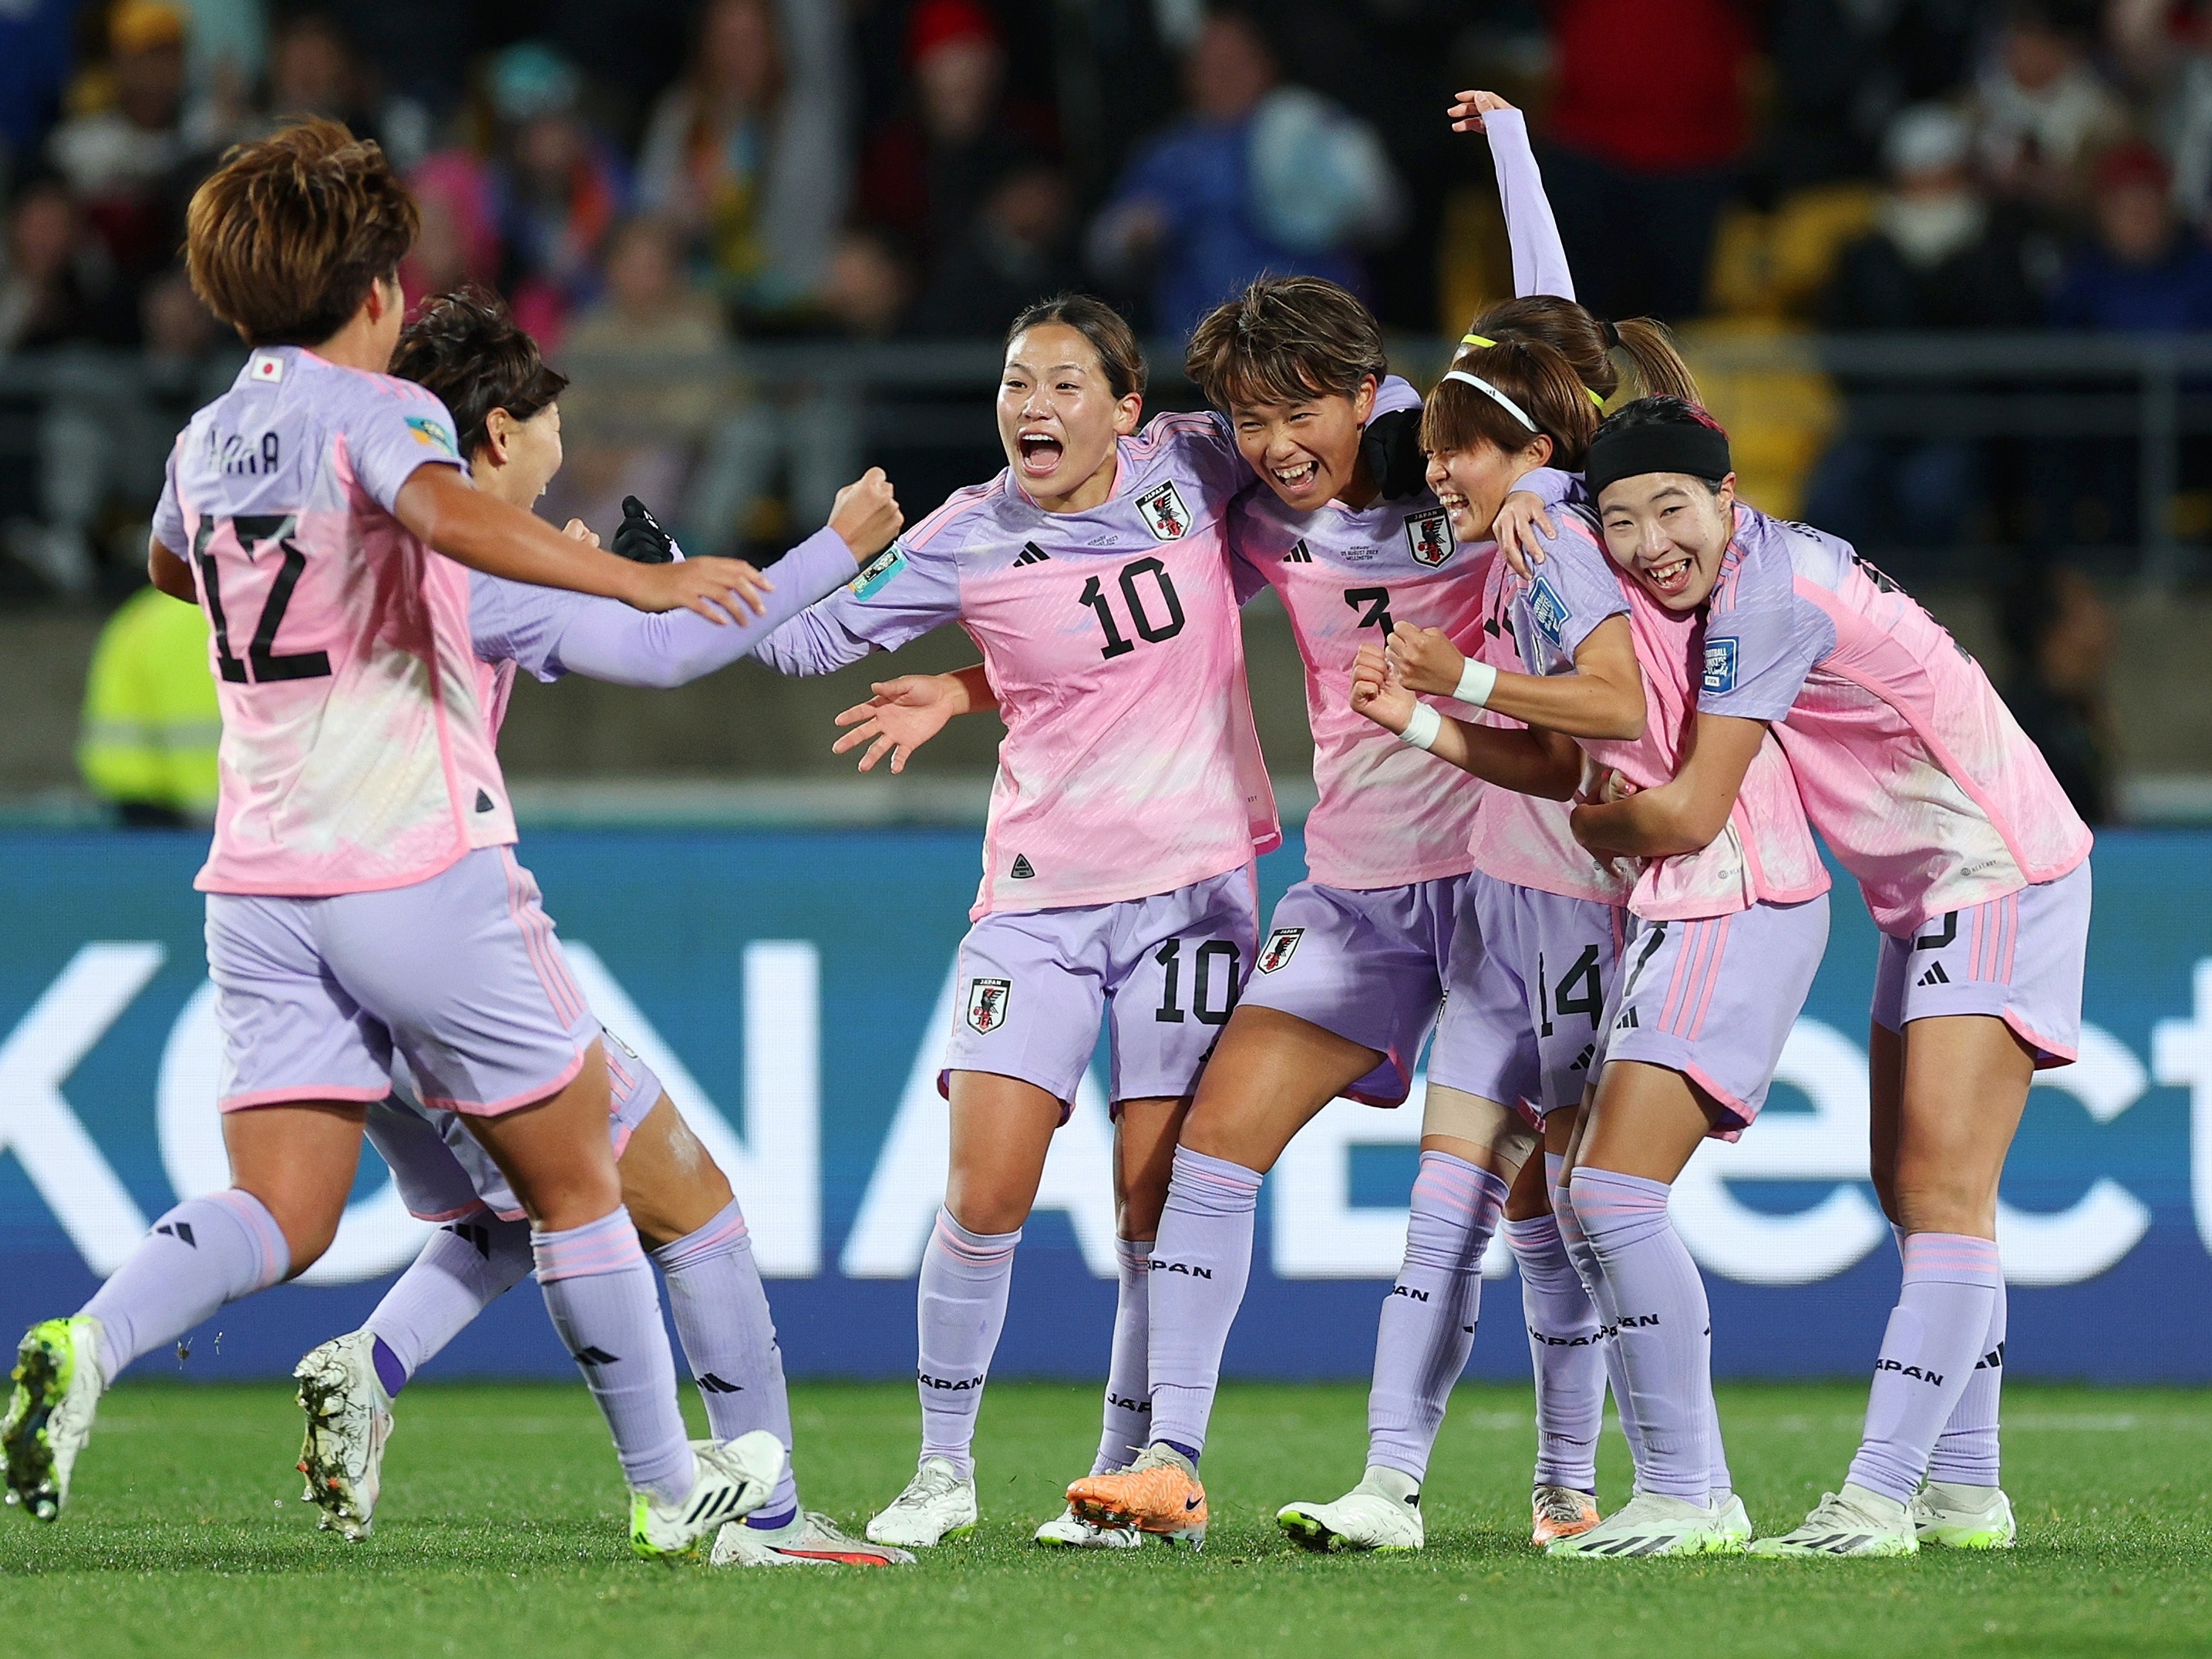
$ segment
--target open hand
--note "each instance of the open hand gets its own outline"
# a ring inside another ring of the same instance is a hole
[[[1441,629],[1421,628],[1403,621],[1397,623],[1387,643],[1388,658],[1400,681],[1411,691],[1451,696],[1457,690],[1467,663],[1465,656]]]
[[[764,615],[763,595],[773,591],[773,585],[757,568],[743,561],[716,557],[703,557],[663,564],[631,564],[627,567],[633,574],[627,601],[641,611],[664,612],[680,608],[690,610],[720,626],[732,621],[743,627],[749,620],[744,609],[749,605],[754,616]]]
[[[844,754],[864,743],[869,745],[857,764],[859,772],[868,772],[887,752],[891,757],[891,773],[901,773],[912,753],[935,736],[950,720],[966,710],[966,691],[956,677],[946,675],[908,675],[872,685],[872,698],[836,714],[835,724],[852,727],[833,744],[833,753]]]
[[[903,517],[890,481],[881,467],[871,467],[859,479],[838,490],[827,526],[842,537],[859,564],[865,564],[890,544],[903,526]]]
[[[1517,575],[1527,580],[1533,579],[1534,567],[1545,562],[1546,556],[1538,536],[1555,537],[1558,530],[1541,498],[1532,491],[1516,490],[1508,495],[1492,523],[1492,534],[1502,556]]]
[[[1483,90],[1466,90],[1457,93],[1448,112],[1453,131],[1460,132],[1478,132],[1486,131],[1483,118],[1487,113],[1516,107],[1496,94]]]
[[[1411,721],[1417,701],[1399,678],[1384,651],[1373,644],[1360,646],[1352,672],[1350,702],[1352,708],[1390,732],[1401,734]]]

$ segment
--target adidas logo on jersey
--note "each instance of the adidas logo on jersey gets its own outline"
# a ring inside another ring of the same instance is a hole
[[[1012,567],[1018,568],[1048,561],[1050,556],[1032,542],[1025,543],[1021,551],[1012,562]]]
[[[1023,880],[1034,878],[1036,872],[1025,856],[1017,854],[1009,872],[1010,878]]]
[[[1595,1056],[1595,1042],[1585,1044],[1569,1068],[1571,1072],[1586,1070]]]
[[[1313,558],[1305,541],[1300,538],[1284,557],[1286,563],[1313,563]]]
[[[1917,985],[1922,988],[1948,984],[1951,981],[1939,961],[1931,965],[1917,981]]]
[[[474,811],[479,814],[489,812],[494,810],[494,803],[485,790],[479,788],[476,795],[474,805]]]
[[[1640,1024],[1636,1008],[1631,1006],[1620,1016],[1615,1024],[1615,1030],[1639,1029]]]

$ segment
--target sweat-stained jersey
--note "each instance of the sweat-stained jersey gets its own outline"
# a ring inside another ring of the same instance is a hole
[[[319,896],[399,887],[428,879],[474,848],[513,842],[517,836],[478,696],[469,626],[469,572],[416,540],[392,514],[400,488],[422,464],[459,465],[451,416],[434,395],[410,381],[333,365],[301,347],[257,349],[228,392],[196,414],[175,445],[153,529],[161,544],[188,559],[211,629],[210,650],[222,719],[217,815],[210,855],[195,883],[203,891]]]
[[[2087,857],[2094,837],[1980,667],[1924,610],[1837,538],[1808,526],[1778,520],[1738,503],[1735,533],[1706,611],[1699,673],[1699,707],[1711,712],[1771,721],[1795,770],[1807,813],[1861,884],[1877,927],[1893,935],[1912,933],[1937,915],[1972,907],[2063,875]]]
[[[1438,629],[1469,652],[1480,625],[1482,562],[1494,556],[1493,544],[1468,548],[1455,544],[1446,514],[1427,490],[1397,503],[1381,500],[1358,512],[1333,501],[1310,514],[1295,514],[1263,483],[1239,500],[1231,514],[1231,546],[1240,561],[1239,587],[1273,586],[1288,613],[1303,662],[1317,800],[1304,825],[1306,856],[1310,879],[1332,887],[1368,890],[1463,873],[1471,866],[1467,848],[1475,804],[1486,787],[1466,773],[1404,743],[1349,706],[1351,668],[1361,643],[1384,644],[1397,621]],[[1469,720],[1478,712],[1446,698],[1431,698],[1443,714]]]
[[[1512,632],[1527,672],[1548,675],[1571,671],[1575,650],[1600,622],[1626,613],[1647,701],[1644,732],[1635,741],[1580,740],[1586,753],[1644,788],[1664,785],[1674,775],[1696,708],[1694,688],[1701,634],[1697,615],[1669,612],[1620,572],[1604,549],[1598,528],[1582,508],[1554,508],[1559,533],[1544,540],[1545,560],[1513,597]],[[1722,835],[1699,852],[1644,861],[1627,903],[1633,914],[1650,921],[1694,919],[1731,914],[1759,902],[1796,903],[1826,891],[1831,884],[1810,832],[1788,759],[1770,732],[1749,768]]]
[[[973,915],[1111,902],[1164,893],[1241,866],[1281,840],[1273,797],[1253,726],[1226,540],[1228,502],[1254,480],[1216,416],[1164,413],[1118,446],[1117,474],[1109,499],[1088,513],[1047,514],[1004,471],[988,483],[957,491],[853,581],[769,637],[756,654],[781,672],[823,672],[957,621],[978,644],[1006,727],[985,837],[982,879]]]

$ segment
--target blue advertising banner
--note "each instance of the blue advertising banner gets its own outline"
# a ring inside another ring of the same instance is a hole
[[[913,1278],[943,1186],[947,1127],[934,1081],[956,1003],[951,970],[977,873],[974,832],[541,832],[524,844],[594,1009],[652,1063],[737,1185],[767,1273],[788,1366],[797,1375],[898,1376],[914,1364]],[[164,1208],[227,1180],[213,1097],[217,1048],[192,878],[205,843],[185,835],[0,834],[0,1330],[77,1306]],[[2100,840],[2081,1062],[2039,1075],[2005,1179],[1999,1234],[2012,1293],[2008,1360],[2021,1373],[2118,1381],[2212,1379],[2212,836],[2113,831]],[[1674,1211],[1711,1284],[1717,1370],[1733,1376],[1856,1375],[1869,1362],[1897,1287],[1896,1254],[1866,1179],[1866,1020],[1875,935],[1853,890],[1839,882],[1829,951],[1765,1115],[1738,1146],[1709,1145],[1678,1185]],[[1394,1113],[1337,1102],[1297,1140],[1267,1182],[1252,1287],[1227,1355],[1231,1373],[1284,1377],[1364,1376],[1382,1286],[1398,1265],[1419,1119],[1418,1100]],[[1057,1142],[1021,1253],[998,1375],[1103,1376],[1113,1305],[1112,1209],[1102,1065]],[[301,1281],[222,1312],[179,1355],[140,1363],[201,1377],[279,1373],[310,1346],[358,1323],[424,1237],[369,1154],[336,1248]],[[568,1373],[533,1290],[509,1295],[435,1363],[434,1375]],[[1485,1376],[1526,1376],[1516,1287],[1494,1283],[1472,1369]],[[1260,866],[1268,902],[1302,870],[1296,836]]]

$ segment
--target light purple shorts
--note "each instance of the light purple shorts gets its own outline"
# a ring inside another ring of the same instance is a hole
[[[2069,1064],[2077,1057],[2086,953],[2092,898],[2090,868],[2086,860],[2066,876],[1936,919],[1911,939],[1883,935],[1877,966],[1871,1018],[1883,1028],[1896,1032],[1914,1019],[1954,1015],[2000,1017],[2035,1053],[2039,1070]]]
[[[369,1107],[367,1136],[392,1171],[398,1190],[410,1213],[425,1221],[445,1222],[468,1213],[482,1205],[507,1221],[521,1218],[525,1210],[497,1165],[455,1113],[422,1106],[404,1060],[395,1055],[391,1095]],[[621,1158],[633,1133],[658,1103],[664,1091],[659,1077],[617,1035],[602,1030],[611,1091],[610,1133],[617,1159]]]
[[[493,1115],[548,1097],[572,1080],[600,1029],[569,975],[534,880],[505,847],[475,849],[435,878],[398,889],[318,898],[208,894],[204,936],[225,1051],[218,1103],[223,1111],[297,1101],[376,1102],[388,1094],[394,1054],[408,1062],[427,1105],[474,1115]]]
[[[1239,995],[1256,946],[1256,874],[1249,866],[1163,894],[1111,903],[988,915],[975,924],[960,945],[955,1023],[939,1085],[945,1091],[951,1072],[966,1070],[1012,1077],[1040,1087],[1060,1100],[1064,1122],[1096,1046],[1102,1015],[1109,1021],[1109,1101],[1187,1097]]]
[[[1249,1005],[1279,1010],[1383,1054],[1384,1061],[1345,1091],[1370,1106],[1395,1107],[1402,1103],[1443,993],[1448,958],[1465,877],[1455,876],[1382,889],[1352,890],[1304,881],[1291,887],[1279,902],[1242,1000]]]
[[[1585,1083],[1593,1078],[1607,994],[1614,984],[1626,913],[1617,906],[1542,892],[1478,872],[1468,875],[1451,954],[1450,988],[1429,1062],[1430,1081],[1509,1106],[1523,1103],[1539,1117],[1580,1102]]]
[[[1632,921],[1597,1060],[1637,1060],[1681,1073],[1717,1103],[1722,1116],[1714,1133],[1732,1141],[1755,1119],[1824,953],[1830,921],[1826,894],[1793,905],[1760,903],[1730,915],[1687,921]]]

